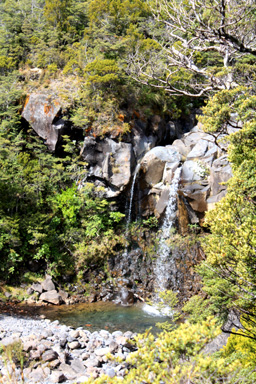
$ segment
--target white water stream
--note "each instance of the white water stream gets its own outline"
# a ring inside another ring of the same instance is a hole
[[[129,225],[131,221],[132,203],[133,203],[134,189],[137,176],[138,173],[140,169],[140,163],[138,163],[135,170],[132,183],[130,194],[130,199],[129,203],[128,216],[126,224],[126,230],[125,234],[127,239],[129,232]]]
[[[175,221],[176,213],[176,200],[179,183],[181,171],[181,168],[177,168],[174,174],[170,187],[169,194],[169,198],[166,210],[165,215],[164,221],[161,230],[161,235],[155,267],[155,286],[157,290],[161,292],[165,290],[168,284],[169,273],[172,262],[170,258],[170,248],[167,242],[171,235],[171,230]]]

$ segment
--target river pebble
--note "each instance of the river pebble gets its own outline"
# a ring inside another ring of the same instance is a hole
[[[26,384],[51,384],[63,382],[69,384],[86,382],[89,377],[96,378],[103,374],[107,374],[110,377],[122,377],[127,371],[128,364],[126,362],[127,356],[135,349],[131,341],[135,335],[131,332],[126,332],[116,331],[112,333],[105,330],[93,333],[80,327],[76,329],[60,324],[59,321],[51,321],[47,319],[33,319],[17,317],[5,315],[0,315],[0,346],[7,347],[13,343],[21,343],[21,347],[25,356],[25,363],[22,371],[17,362],[15,370],[10,362],[5,363],[3,358],[5,354],[0,355],[0,381],[5,382],[9,381],[8,375],[11,375],[13,382],[21,382],[22,372]],[[108,359],[109,352],[119,358],[119,363]],[[120,364],[120,357],[123,362]]]

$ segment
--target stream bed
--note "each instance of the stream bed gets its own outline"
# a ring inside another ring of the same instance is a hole
[[[156,334],[159,329],[154,325],[171,319],[166,316],[162,316],[154,308],[149,306],[146,304],[138,304],[128,307],[117,305],[111,302],[95,302],[97,303],[83,304],[77,304],[70,306],[46,307],[40,308],[40,314],[45,316],[52,321],[59,320],[61,323],[75,328],[82,327],[91,331],[91,332],[103,329],[113,332],[117,330],[124,332],[129,331],[141,333],[152,327],[152,332]]]

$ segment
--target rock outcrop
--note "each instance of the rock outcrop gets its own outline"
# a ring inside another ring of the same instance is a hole
[[[130,183],[132,169],[134,166],[134,155],[131,143],[117,142],[109,138],[99,139],[90,136],[85,138],[83,147],[81,151],[81,155],[88,164],[88,177],[92,178],[97,181],[102,183],[102,184],[106,189],[106,193],[108,197],[113,197],[118,195]]]
[[[183,207],[186,207],[190,224],[198,223],[203,216],[204,212],[212,208],[216,202],[220,201],[225,194],[226,187],[224,183],[232,176],[232,171],[227,159],[226,153],[215,144],[212,137],[195,127],[192,131],[186,134],[180,139],[175,140],[172,145],[156,147],[149,151],[141,160],[141,169],[138,177],[138,181],[142,196],[141,201],[142,211],[142,215],[146,216],[154,214],[156,217],[160,217],[163,213],[168,201],[168,192],[174,172],[179,165],[182,168],[180,181],[179,195],[183,197]]]

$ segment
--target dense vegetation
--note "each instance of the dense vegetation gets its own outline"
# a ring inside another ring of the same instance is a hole
[[[255,69],[256,65],[255,4],[250,0],[206,0],[167,1],[113,0],[67,0],[63,1],[37,0],[4,0],[0,6],[0,222],[1,275],[7,278],[15,277],[33,261],[40,263],[42,268],[58,275],[64,270],[81,271],[92,260],[103,260],[124,242],[118,227],[123,216],[90,183],[79,189],[77,181],[84,176],[85,166],[80,160],[75,146],[67,137],[61,158],[49,153],[41,141],[20,120],[20,109],[26,92],[40,88],[47,89],[53,83],[60,84],[59,95],[65,100],[69,116],[74,125],[97,136],[118,129],[121,135],[132,128],[125,122],[131,108],[139,108],[146,114],[155,109],[174,117],[195,103],[207,102],[199,119],[206,131],[216,136],[216,143],[229,124],[241,128],[227,138],[229,159],[232,165],[233,177],[229,182],[227,195],[206,218],[209,233],[203,243],[207,258],[198,268],[203,280],[206,299],[200,296],[193,297],[183,310],[189,315],[186,322],[170,332],[163,332],[155,341],[151,335],[138,339],[138,351],[131,359],[132,370],[123,382],[168,383],[255,383],[256,329],[255,324],[256,300],[255,260],[256,238],[256,120]],[[204,356],[202,349],[207,341],[217,335],[231,312],[239,318],[244,328],[233,333],[224,349],[212,356]],[[31,81],[30,69],[36,67],[43,69],[37,81]],[[94,382],[116,382],[107,377]]]

